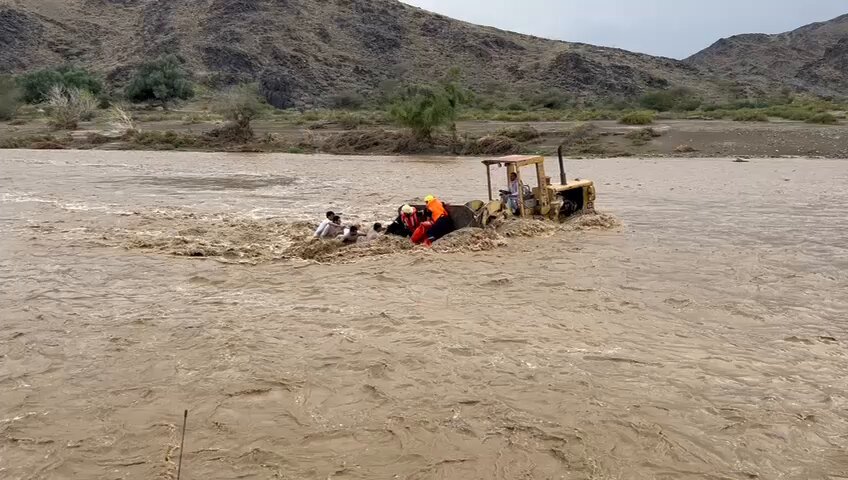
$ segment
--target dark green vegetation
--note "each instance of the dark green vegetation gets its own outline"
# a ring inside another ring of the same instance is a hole
[[[55,69],[45,69],[21,76],[18,81],[23,91],[23,100],[28,103],[33,104],[47,101],[51,89],[56,86],[66,89],[75,89],[87,91],[97,96],[103,91],[103,85],[100,79],[90,72],[84,69],[71,66],[62,66]]]
[[[409,128],[419,140],[427,140],[431,138],[434,130],[443,126],[448,128],[455,140],[456,130],[455,124],[459,116],[460,109],[470,101],[471,95],[459,81],[460,72],[453,70],[442,81],[435,85],[411,85],[401,88],[389,107],[388,112],[391,119],[399,125]]]
[[[839,123],[837,117],[832,114],[828,113],[818,113],[805,120],[808,123],[828,125],[834,125]]]
[[[150,102],[165,107],[171,102],[190,99],[194,96],[194,88],[182,61],[176,55],[166,55],[142,64],[135,73],[126,88],[126,98],[134,102]]]
[[[397,123],[412,130],[419,138],[426,139],[431,137],[433,130],[450,122],[455,113],[451,108],[446,95],[436,87],[424,85],[406,87],[398,96],[397,100],[390,106],[389,113],[391,119]]]
[[[0,76],[0,121],[5,121],[12,120],[17,112],[20,105],[20,92],[14,79],[9,76]]]
[[[648,125],[654,122],[655,114],[650,111],[635,111],[624,114],[619,120],[619,124],[620,123],[627,125]]]
[[[667,127],[632,129],[624,127],[617,134],[591,124],[562,126],[507,125],[484,130],[457,132],[457,121],[552,122],[587,122],[612,119],[625,126],[643,126],[674,119],[725,119],[743,122],[765,122],[782,119],[829,125],[841,123],[847,106],[837,102],[782,90],[770,95],[753,96],[732,89],[725,92],[726,101],[706,100],[688,88],[672,87],[638,95],[600,100],[577,99],[558,89],[513,90],[511,95],[497,93],[502,86],[494,85],[474,91],[456,68],[430,83],[387,81],[375,95],[347,90],[329,98],[335,109],[276,109],[264,101],[266,86],[249,83],[214,90],[195,82],[177,56],[170,55],[148,62],[128,73],[128,83],[122,88],[120,83],[98,84],[102,96],[109,98],[110,110],[98,109],[98,100],[88,89],[66,86],[65,76],[38,74],[40,88],[48,86],[47,100],[37,106],[25,106],[10,125],[30,125],[20,137],[5,140],[0,145],[13,148],[97,148],[108,142],[111,148],[158,150],[179,150],[369,154],[417,153],[479,155],[492,156],[515,153],[550,153],[563,142],[568,156],[612,156],[651,154],[669,145],[672,140],[654,141]],[[74,130],[80,128],[92,132],[87,136],[53,137],[31,125],[41,122],[55,129]],[[0,114],[9,121],[18,109],[13,92],[0,97]],[[670,154],[704,152],[703,142],[692,148],[684,138]],[[78,69],[64,69],[74,79],[94,79],[95,75]],[[23,77],[16,82],[2,80],[6,92],[22,91]],[[120,99],[135,103],[122,105]]]

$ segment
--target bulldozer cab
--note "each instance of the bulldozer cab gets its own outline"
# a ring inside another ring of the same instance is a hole
[[[541,156],[526,156],[514,155],[481,162],[486,166],[489,202],[495,202],[492,180],[492,166],[506,167],[509,195],[502,196],[510,197],[515,208],[513,213],[523,218],[539,216],[561,221],[574,214],[594,210],[595,190],[593,181],[576,179],[571,182],[566,181],[563,159],[560,155],[560,184],[553,184],[545,171],[545,158]],[[522,187],[509,189],[509,179],[513,174],[517,177],[518,185],[523,187],[525,177],[533,187],[529,188]]]
[[[492,185],[492,177],[491,168],[494,164],[500,167],[506,167],[507,181],[507,189],[513,197],[517,195],[517,204],[520,216],[525,217],[530,216],[536,208],[543,210],[549,209],[550,203],[548,195],[540,194],[541,189],[550,182],[546,176],[544,168],[544,157],[536,156],[519,156],[515,155],[492,160],[486,160],[482,162],[487,168],[487,182],[489,190],[489,201],[494,200]],[[529,180],[534,176],[537,187],[533,189],[531,194],[525,187],[524,177]],[[516,192],[511,190],[510,185],[513,174],[517,177],[518,185],[523,186]],[[523,177],[522,170],[523,167],[528,167]]]

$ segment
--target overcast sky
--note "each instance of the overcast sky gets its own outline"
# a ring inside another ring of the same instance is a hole
[[[614,47],[675,58],[684,58],[710,45],[720,38],[742,33],[781,33],[813,22],[826,20],[848,13],[848,0],[402,0],[407,3],[463,20],[542,37]]]

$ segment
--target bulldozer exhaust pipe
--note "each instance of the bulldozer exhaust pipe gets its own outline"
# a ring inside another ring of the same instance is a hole
[[[560,145],[557,150],[558,156],[560,175],[560,183],[565,186],[567,183],[566,175],[562,151],[562,145]]]

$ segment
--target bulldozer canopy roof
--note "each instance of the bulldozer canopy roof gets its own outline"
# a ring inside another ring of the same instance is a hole
[[[515,164],[520,167],[534,164],[543,163],[545,159],[541,156],[532,156],[512,155],[510,156],[502,157],[497,159],[483,160],[482,163],[487,166],[492,165],[496,165]]]

